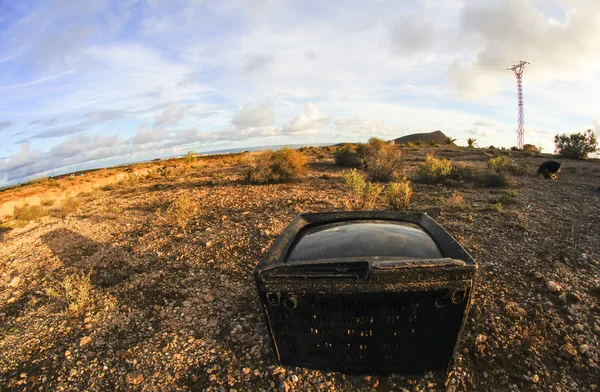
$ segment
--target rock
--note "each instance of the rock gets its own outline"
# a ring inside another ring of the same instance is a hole
[[[14,288],[18,286],[20,284],[21,280],[19,276],[14,276],[16,277],[13,277],[9,284],[10,287]]]
[[[574,347],[569,343],[567,343],[560,347],[559,352],[559,356],[564,359],[571,359],[577,356],[577,352]]]
[[[535,374],[534,374],[531,379],[532,382],[534,383],[538,383],[540,379],[539,375]]]
[[[578,348],[578,350],[580,354],[584,354],[588,352],[589,350],[589,346],[586,344],[581,344]]]
[[[208,303],[213,302],[214,298],[210,293],[208,293],[204,295],[203,294],[202,298],[204,301]]]
[[[295,374],[291,376],[291,379],[293,383],[298,382],[299,379],[297,375],[296,376]]]
[[[132,373],[127,374],[126,378],[126,382],[129,384],[134,385],[138,385],[142,383],[144,379],[143,374],[136,372]]]
[[[550,292],[555,293],[557,293],[561,291],[562,290],[561,286],[556,283],[553,281],[548,281],[547,284],[547,288]]]
[[[581,301],[582,300],[581,296],[576,293],[572,292],[567,292],[566,295],[566,299],[568,302],[577,303]]]
[[[80,343],[80,347],[82,347],[86,345],[92,341],[92,338],[89,336],[85,336],[81,338]]]
[[[476,337],[476,343],[479,344],[484,343],[487,339],[486,335],[480,334]]]

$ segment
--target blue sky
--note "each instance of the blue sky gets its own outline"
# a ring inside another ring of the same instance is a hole
[[[600,3],[581,0],[510,0],[326,1],[247,0],[197,1],[24,1],[0,0],[0,186],[58,173],[188,152],[261,145],[362,141],[373,135],[390,139],[410,133],[441,130],[465,145],[467,137],[475,137],[481,145],[516,145],[516,83],[513,75],[506,68],[522,59],[530,62],[524,76],[526,143],[536,144],[551,152],[553,134],[599,127]]]

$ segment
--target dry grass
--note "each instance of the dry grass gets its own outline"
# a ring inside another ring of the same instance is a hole
[[[502,172],[499,173],[492,170],[486,170],[483,174],[479,181],[483,186],[494,187],[505,187],[514,185],[514,181],[508,173]]]
[[[372,183],[366,180],[365,176],[355,170],[357,169],[352,169],[343,173],[343,176],[352,196],[351,200],[346,202],[346,208],[350,210],[360,210],[369,211],[374,209],[378,201],[380,196],[384,189],[384,185]]]
[[[61,217],[65,217],[69,215],[78,210],[81,205],[81,201],[74,199],[76,198],[69,197],[65,199],[64,199],[61,204],[59,208],[59,214]]]
[[[452,169],[452,163],[447,159],[439,159],[434,157],[433,154],[428,154],[424,163],[423,163],[418,166],[418,172],[420,180],[427,183],[431,183],[442,182],[446,180],[451,173]]]
[[[91,297],[92,289],[90,278],[90,273],[86,274],[67,275],[57,287],[51,287],[46,289],[45,292],[49,297],[54,299],[61,304],[66,314],[70,316],[75,317],[82,315],[90,306],[92,301]]]
[[[13,215],[15,219],[25,221],[27,222],[36,220],[44,216],[48,215],[48,211],[43,208],[43,207],[39,205],[31,206],[26,203],[21,207],[15,206],[14,209]]]
[[[410,201],[413,195],[413,192],[410,186],[410,181],[406,180],[407,181],[400,182],[390,183],[386,190],[384,194],[384,198],[388,205],[393,209],[402,211],[407,210],[410,206]]]
[[[357,153],[357,148],[353,145],[349,143],[346,143],[335,151],[334,156],[336,165],[340,166],[349,167],[361,167],[361,161]]]
[[[515,163],[509,158],[505,156],[498,156],[493,158],[488,161],[488,169],[500,174],[503,173],[515,176],[525,175],[527,171],[526,167],[520,166]]]
[[[501,213],[503,210],[503,204],[500,202],[497,202],[490,204],[490,209],[499,213]]]
[[[266,184],[290,182],[300,179],[307,172],[307,161],[306,157],[302,152],[288,148],[284,148],[277,151],[267,151],[249,158],[247,163],[250,167],[246,174],[246,178],[249,182],[257,184]]]
[[[463,195],[461,193],[457,192],[453,192],[448,198],[443,201],[442,205],[447,208],[451,209],[464,210],[468,209],[468,206]]]
[[[170,204],[164,214],[159,210],[157,212],[158,216],[169,222],[172,225],[179,227],[185,232],[189,223],[197,214],[199,210],[199,203],[194,199],[192,195],[188,193],[184,193],[178,197],[175,201]]]
[[[56,199],[52,198],[45,198],[40,201],[40,204],[43,206],[49,207],[54,205],[56,201]]]

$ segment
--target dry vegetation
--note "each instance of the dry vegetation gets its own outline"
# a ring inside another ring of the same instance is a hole
[[[522,152],[449,146],[437,148],[433,158],[423,143],[397,148],[400,154],[373,141],[375,159],[364,164],[364,147],[314,148],[292,151],[210,157],[188,155],[185,159],[164,161],[117,177],[117,168],[88,175],[87,180],[113,178],[113,183],[91,182],[85,193],[69,198],[47,195],[81,186],[87,177],[44,181],[0,193],[3,201],[37,192],[57,201],[17,206],[13,219],[0,225],[0,390],[75,390],[338,391],[398,390],[475,391],[531,390],[548,391],[595,391],[599,388],[600,294],[600,244],[596,226],[600,220],[600,162],[562,160],[563,170],[556,181],[537,179],[534,169],[547,158]],[[334,372],[279,366],[274,360],[252,273],[258,260],[297,213],[347,209],[404,209],[429,213],[465,247],[479,263],[477,287],[457,358],[448,373],[437,372],[420,375],[345,375]],[[389,181],[377,175],[378,162],[399,162]],[[353,172],[337,166],[349,156]]]

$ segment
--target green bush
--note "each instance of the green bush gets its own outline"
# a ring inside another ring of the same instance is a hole
[[[357,168],[361,166],[361,160],[357,152],[357,147],[349,143],[344,144],[344,145],[337,149],[334,155],[336,165],[340,166],[351,167],[355,167]]]
[[[556,153],[561,156],[567,158],[586,159],[590,153],[598,152],[598,145],[596,136],[592,130],[588,129],[585,133],[576,133],[569,135],[564,134],[555,136]]]
[[[452,170],[452,164],[449,160],[445,159],[439,159],[434,157],[433,154],[428,154],[424,163],[420,164],[418,167],[418,171],[419,177],[423,182],[432,183],[440,182],[445,180],[451,174]]]
[[[494,187],[503,187],[510,186],[514,185],[514,182],[509,174],[505,172],[498,172],[491,170],[487,170],[483,175],[480,182],[483,186]]]
[[[346,206],[348,209],[373,210],[380,196],[384,189],[384,185],[372,183],[366,180],[365,176],[360,173],[355,169],[343,173],[343,177],[351,193],[352,197],[351,201]]]
[[[472,164],[460,162],[452,164],[452,168],[449,176],[452,180],[460,182],[464,182],[471,181],[475,178],[476,168]]]
[[[295,181],[301,178],[307,172],[307,160],[305,155],[299,151],[288,148],[284,148],[276,151],[266,151],[255,156],[249,162],[250,168],[247,173],[246,178],[250,183],[279,183]]]
[[[406,180],[406,181],[390,183],[384,193],[384,198],[388,205],[393,209],[402,211],[407,210],[410,206],[410,201],[413,195],[413,192],[410,186],[410,181]]]
[[[515,176],[525,175],[527,171],[526,167],[520,166],[515,163],[510,159],[504,156],[499,156],[494,158],[493,158],[488,161],[488,168],[493,171],[497,173],[504,173]]]
[[[368,143],[356,151],[362,159],[362,163],[370,178],[376,181],[391,181],[404,175],[404,158],[401,150],[395,146],[390,144],[383,140],[372,137]]]

